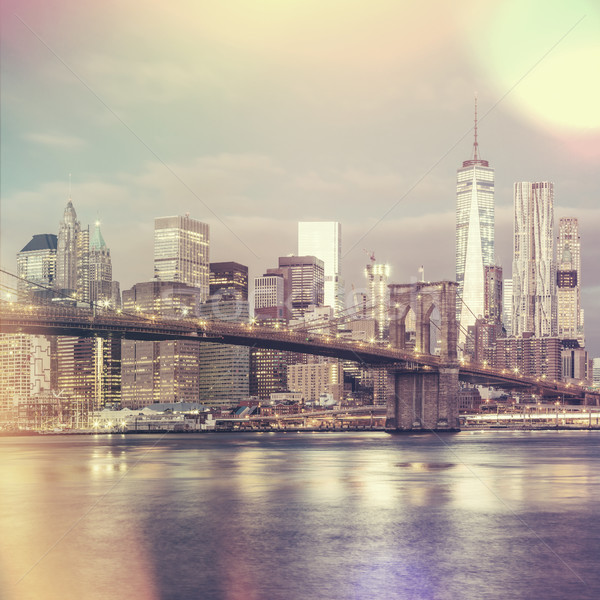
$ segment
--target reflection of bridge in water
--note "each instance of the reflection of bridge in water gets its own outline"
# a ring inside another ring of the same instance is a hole
[[[89,310],[64,306],[28,305],[3,300],[0,305],[0,332],[87,337],[110,337],[134,340],[158,340],[193,339],[206,342],[283,350],[331,357],[358,362],[364,365],[385,368],[388,374],[388,390],[386,430],[458,430],[458,409],[457,396],[460,380],[510,390],[528,390],[541,397],[560,397],[564,399],[579,399],[587,404],[597,404],[599,395],[573,385],[522,376],[514,371],[502,371],[477,365],[463,364],[458,360],[456,347],[457,333],[455,314],[456,286],[455,282],[440,282],[391,286],[392,305],[398,311],[391,323],[390,344],[359,342],[333,335],[317,334],[288,329],[284,326],[269,326],[185,318],[177,320],[151,315],[132,315],[110,310]],[[429,354],[429,317],[435,304],[440,313],[440,355]],[[409,308],[416,313],[416,349],[404,349],[404,318]]]

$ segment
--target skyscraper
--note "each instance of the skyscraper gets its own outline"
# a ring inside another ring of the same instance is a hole
[[[314,256],[323,261],[324,267],[324,304],[332,308],[335,316],[343,309],[344,297],[343,283],[341,279],[341,224],[337,222],[298,222],[298,256]]]
[[[112,263],[109,249],[104,240],[100,228],[100,223],[96,221],[94,230],[89,243],[89,277],[90,301],[95,303],[104,302],[110,302],[112,295]]]
[[[477,102],[475,108],[475,117],[473,158],[465,161],[457,173],[456,247],[456,279],[458,287],[457,317],[460,323],[459,343],[464,346],[467,328],[474,325],[476,319],[484,314],[484,267],[494,265],[494,170],[489,167],[489,162],[479,157],[477,133]]]
[[[57,242],[56,275],[55,284],[56,288],[84,302],[89,301],[89,228],[82,228],[75,212],[71,199],[69,199],[60,225]]]
[[[552,182],[516,182],[514,186],[514,227],[513,282],[512,336],[521,336],[525,333],[532,333],[536,338],[556,335],[556,295],[554,253],[553,214],[554,187]]]
[[[155,219],[154,252],[154,275],[157,280],[183,283],[200,288],[203,302],[209,295],[209,225],[192,218],[187,214],[183,216],[160,217]]]
[[[581,280],[581,260],[580,239],[577,218],[560,218],[558,236],[557,259],[557,333],[560,338],[567,339],[577,339],[582,348],[585,342],[583,329],[584,323],[580,300]]]
[[[369,294],[369,313],[376,322],[377,338],[380,341],[386,338],[389,330],[389,296],[388,281],[390,273],[390,266],[386,264],[376,263],[373,256],[371,262],[366,265],[365,272]]]
[[[324,268],[323,261],[313,256],[289,256],[279,258],[279,269],[289,269],[288,278],[291,299],[285,298],[286,304],[291,304],[292,319],[299,319],[311,305],[318,306],[323,305],[324,295]]]
[[[210,263],[210,297],[224,289],[235,290],[240,293],[243,300],[248,300],[248,267],[237,262],[230,261],[226,262]]]
[[[57,242],[57,236],[53,234],[35,234],[32,239],[17,255],[17,274],[20,279],[18,285],[19,299],[23,301],[31,300],[33,298],[47,295],[45,290],[41,286],[48,288],[53,287],[56,274]]]

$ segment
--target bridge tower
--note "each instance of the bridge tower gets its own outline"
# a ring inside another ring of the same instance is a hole
[[[431,354],[432,326],[431,318],[436,307],[440,317],[439,334],[439,367],[433,368],[410,366],[388,370],[390,392],[387,403],[386,430],[391,432],[400,431],[458,431],[458,379],[456,301],[457,283],[450,281],[433,282],[417,282],[409,284],[389,284],[391,313],[390,332],[390,342],[399,349],[407,349],[406,321],[410,310],[415,314],[415,352],[421,355]]]

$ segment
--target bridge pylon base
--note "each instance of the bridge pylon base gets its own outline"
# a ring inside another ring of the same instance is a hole
[[[389,379],[388,384],[389,393],[387,401],[387,410],[385,430],[389,432],[455,432],[460,431],[458,409],[458,367],[441,367],[436,371],[398,372],[391,370],[388,374]]]

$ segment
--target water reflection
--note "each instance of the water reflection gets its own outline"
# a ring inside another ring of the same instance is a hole
[[[600,486],[598,438],[588,434],[498,434],[442,436],[388,436],[384,434],[113,436],[0,438],[0,532],[0,582],[2,599],[43,598],[201,598],[205,599],[388,598],[596,598],[600,587],[595,560],[600,529],[595,515]]]

